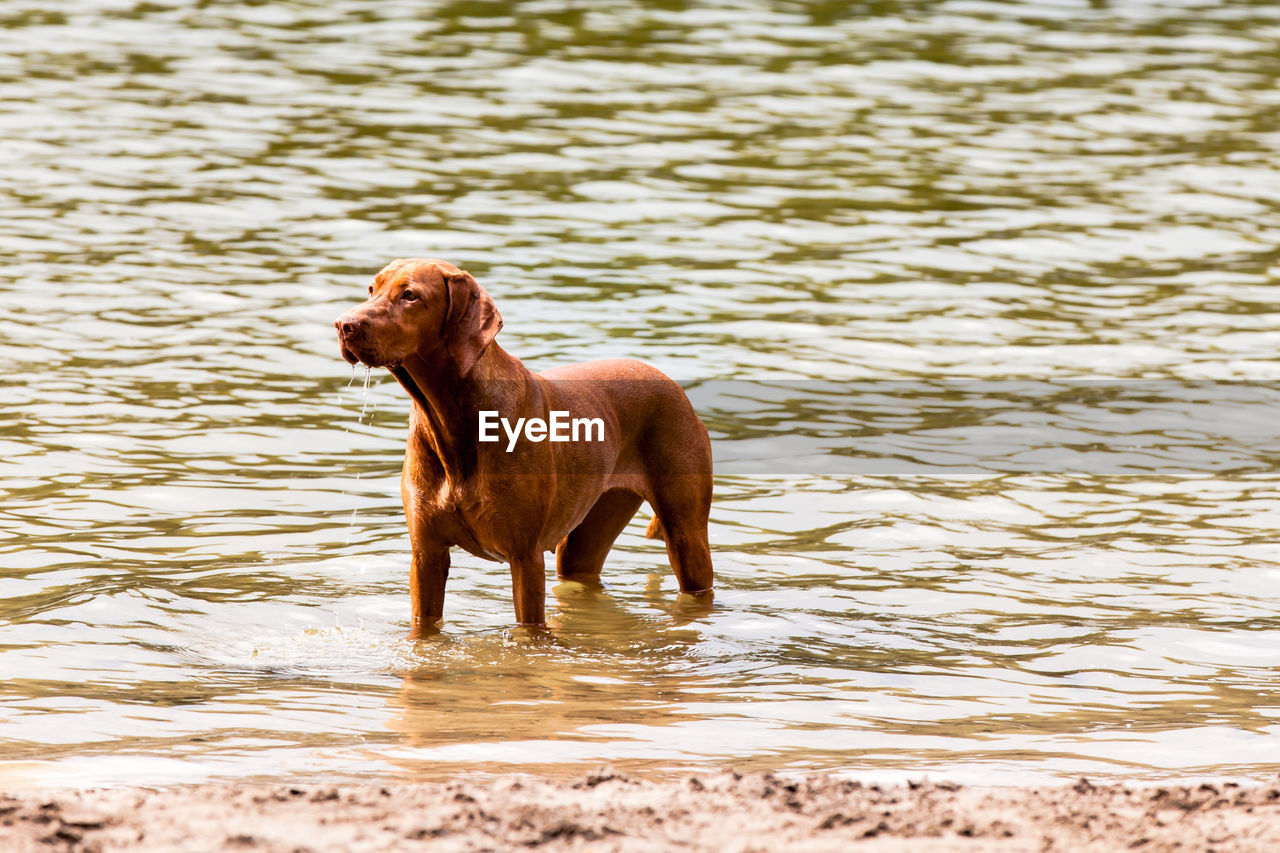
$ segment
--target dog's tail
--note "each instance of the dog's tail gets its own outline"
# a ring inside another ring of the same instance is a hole
[[[645,536],[650,539],[665,541],[665,533],[658,516],[655,514],[648,526]]]

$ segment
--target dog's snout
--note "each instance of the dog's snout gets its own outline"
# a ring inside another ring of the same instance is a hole
[[[365,330],[366,323],[363,317],[347,313],[340,316],[334,321],[334,325],[337,330],[341,353],[344,359],[353,365],[357,363],[362,359],[358,352],[364,352],[367,348]]]
[[[337,319],[334,324],[336,329],[344,336],[349,336],[354,335],[360,331],[364,325],[364,321],[353,319],[344,316]]]

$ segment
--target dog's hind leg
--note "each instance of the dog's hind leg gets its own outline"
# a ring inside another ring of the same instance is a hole
[[[640,506],[642,498],[633,492],[623,489],[613,489],[601,495],[583,520],[557,547],[557,575],[564,580],[571,580],[593,585],[598,584],[601,571],[610,548]]]
[[[665,541],[669,559],[683,593],[700,593],[711,589],[713,585],[713,569],[709,550],[708,529],[712,487],[710,474],[705,476],[693,475],[670,475],[653,479],[649,485],[652,492],[650,503],[655,508],[657,525],[652,525]]]

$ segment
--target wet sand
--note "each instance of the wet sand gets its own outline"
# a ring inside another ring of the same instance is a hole
[[[884,788],[825,778],[795,780],[766,775],[711,774],[658,783],[603,772],[573,780],[517,778],[437,784],[342,785],[211,785],[152,790],[134,789],[0,793],[0,851],[384,851],[388,850],[691,851],[923,851],[1170,850],[1259,851],[1280,849],[1280,785],[1095,785],[1083,780],[1067,787],[971,788],[939,783]]]

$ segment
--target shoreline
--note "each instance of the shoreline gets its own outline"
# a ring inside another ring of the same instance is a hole
[[[575,779],[506,778],[439,783],[334,785],[234,784],[0,793],[0,849],[8,851],[154,851],[199,850],[276,851],[492,850],[593,851],[685,850],[742,853],[749,851],[902,851],[1191,850],[1244,851],[1280,849],[1280,780],[1250,787],[1238,783],[1094,784],[1082,778],[1073,785],[992,788],[928,782],[903,785],[871,785],[826,777],[785,778],[770,774],[710,773],[657,782],[604,770]]]

